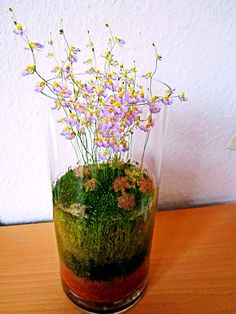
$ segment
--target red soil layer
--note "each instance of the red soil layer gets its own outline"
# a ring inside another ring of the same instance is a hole
[[[138,289],[143,285],[147,278],[148,271],[149,265],[149,260],[146,258],[139,268],[129,275],[122,277],[116,278],[111,281],[101,281],[91,280],[80,277],[76,275],[70,270],[61,262],[61,276],[63,280],[70,290],[71,290],[80,297],[91,302],[112,302],[124,299],[131,295]]]

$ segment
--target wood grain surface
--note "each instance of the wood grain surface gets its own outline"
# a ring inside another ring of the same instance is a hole
[[[143,298],[127,313],[136,314],[236,314],[236,204],[179,210],[158,212],[156,218],[148,286]],[[26,225],[6,226],[0,227],[0,313],[82,313],[65,295],[61,287],[59,275],[58,259],[54,232],[53,223],[39,223]]]

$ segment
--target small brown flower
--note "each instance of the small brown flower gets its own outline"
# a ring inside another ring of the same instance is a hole
[[[97,182],[95,178],[91,178],[93,179],[89,179],[84,182],[84,186],[86,191],[94,191],[96,187],[96,182]]]
[[[114,181],[112,186],[113,186],[114,191],[117,192],[121,191],[123,195],[124,192],[125,194],[125,189],[129,189],[133,187],[130,185],[125,177],[120,177],[118,178]]]
[[[89,168],[90,167],[85,167],[87,166],[83,167],[83,176],[85,177],[89,176],[91,172]]]
[[[150,178],[144,179],[146,178],[142,178],[137,184],[139,187],[139,191],[145,193],[152,193],[153,189],[153,187],[152,180]]]
[[[74,169],[75,174],[77,177],[82,178],[83,176],[83,167],[79,165]]]
[[[124,164],[124,162],[123,161],[119,159],[114,159],[114,158],[110,160],[108,161],[110,162],[108,162],[111,167],[116,166],[114,167],[121,168]]]
[[[91,172],[89,168],[90,167],[78,165],[74,170],[76,176],[80,178],[88,177],[89,176]]]
[[[123,209],[128,211],[133,209],[135,205],[135,198],[134,194],[131,194],[125,193],[123,194],[119,197],[117,199],[118,203],[118,207],[123,208]]]
[[[129,170],[131,169],[125,169],[125,174],[127,178],[132,184],[136,184],[136,183],[140,178],[140,171],[139,171],[135,169]]]

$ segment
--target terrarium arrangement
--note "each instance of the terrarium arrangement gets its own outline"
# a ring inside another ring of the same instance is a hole
[[[100,57],[103,61],[103,67],[99,67],[95,47],[88,31],[88,47],[90,54],[86,60],[81,60],[80,53],[82,49],[70,44],[67,39],[63,28],[59,29],[65,47],[65,57],[62,61],[57,59],[53,40],[50,36],[48,43],[49,51],[47,55],[54,63],[49,70],[48,78],[42,75],[37,64],[37,54],[46,49],[43,44],[30,40],[27,33],[10,8],[15,26],[14,32],[23,40],[32,57],[32,63],[26,66],[22,73],[23,76],[34,75],[39,78],[34,91],[52,99],[52,110],[60,111],[62,115],[58,121],[62,126],[61,135],[72,144],[76,157],[76,164],[70,165],[63,173],[59,173],[52,185],[54,221],[60,261],[61,278],[64,290],[71,300],[83,309],[95,313],[111,313],[123,310],[135,303],[143,292],[147,282],[152,234],[158,193],[159,178],[161,163],[162,143],[157,141],[162,135],[157,136],[157,132],[163,131],[160,118],[165,106],[171,105],[176,97],[181,101],[186,101],[184,93],[178,94],[167,84],[160,82],[166,91],[161,95],[153,92],[158,62],[162,59],[153,43],[155,59],[154,69],[139,77],[135,62],[132,67],[127,67],[116,59],[114,54],[115,48],[125,45],[125,41],[113,35],[110,25],[106,24],[109,35],[106,49]],[[156,153],[158,148],[161,153]]]

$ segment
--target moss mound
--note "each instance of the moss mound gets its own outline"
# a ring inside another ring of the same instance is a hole
[[[77,275],[96,280],[111,280],[116,277],[124,276],[130,273],[140,266],[149,251],[152,233],[153,219],[151,204],[153,197],[153,187],[150,188],[150,179],[146,172],[141,172],[137,166],[130,163],[121,164],[117,162],[95,165],[89,165],[68,170],[56,183],[53,190],[54,206],[54,219],[59,251],[62,262]],[[146,187],[149,182],[149,189]]]

